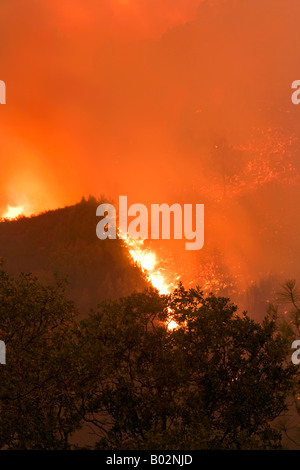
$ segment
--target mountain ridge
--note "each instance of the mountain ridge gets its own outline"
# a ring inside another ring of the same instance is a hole
[[[88,199],[83,198],[79,203],[54,210],[46,211],[30,217],[22,217],[12,220],[3,220],[0,224],[0,256],[8,273],[15,276],[22,272],[30,272],[38,277],[43,283],[52,283],[56,276],[68,280],[67,294],[74,302],[81,316],[85,316],[98,303],[106,298],[117,298],[128,295],[135,291],[141,291],[149,285],[140,268],[131,261],[127,249],[122,240],[99,240],[96,235],[96,225],[99,220],[96,216],[96,208],[102,201],[90,196]]]

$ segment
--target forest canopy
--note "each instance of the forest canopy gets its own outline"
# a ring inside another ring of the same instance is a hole
[[[286,399],[294,383],[296,367],[286,360],[290,346],[289,337],[279,329],[276,312],[270,312],[261,323],[255,322],[245,313],[240,313],[229,299],[211,294],[205,297],[199,288],[186,290],[181,284],[171,295],[164,296],[152,289],[115,300],[104,301],[83,320],[78,319],[74,305],[65,295],[65,282],[48,285],[43,284],[31,274],[23,274],[13,279],[3,268],[0,272],[0,333],[7,346],[7,364],[0,367],[0,449],[71,449],[82,447],[105,449],[261,449],[280,448],[282,433],[271,424],[286,408]],[[170,312],[179,326],[171,331],[167,326]]]

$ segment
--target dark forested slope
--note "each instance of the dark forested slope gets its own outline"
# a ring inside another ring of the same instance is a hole
[[[85,314],[101,300],[105,298],[117,298],[143,289],[147,283],[140,269],[131,262],[126,248],[120,240],[99,240],[96,235],[96,225],[99,220],[96,216],[96,207],[100,202],[91,197],[73,206],[46,212],[42,214],[28,218],[23,217],[12,221],[5,220],[0,223],[0,257],[4,259],[6,271],[15,275],[21,272],[31,272],[38,276],[41,281],[51,282],[56,274],[61,278],[66,278],[69,284],[67,292],[69,297],[74,301],[81,314]]]

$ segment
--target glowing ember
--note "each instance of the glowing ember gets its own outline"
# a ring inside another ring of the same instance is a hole
[[[15,219],[22,215],[24,212],[24,206],[12,206],[8,205],[6,211],[2,216],[3,219],[8,219],[10,220]]]
[[[171,320],[168,324],[168,329],[171,330],[175,329],[179,326],[178,325],[174,320]]]

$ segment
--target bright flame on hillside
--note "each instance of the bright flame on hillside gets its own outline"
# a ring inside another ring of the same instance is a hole
[[[153,286],[153,287],[157,289],[160,294],[165,295],[171,293],[173,287],[173,284],[168,283],[162,271],[158,266],[158,261],[157,257],[154,252],[149,249],[144,247],[144,240],[141,239],[137,240],[131,239],[128,235],[123,239],[129,251],[129,253],[133,261],[138,264],[142,271],[145,273],[148,280]],[[168,329],[172,330],[178,326],[177,323],[170,318],[168,325]],[[179,276],[175,279],[178,280]]]
[[[6,212],[2,214],[2,218],[4,219],[8,219],[10,220],[15,219],[24,214],[24,206],[12,206],[8,205],[7,208]]]
[[[158,266],[158,262],[157,257],[149,248],[144,248],[144,240],[141,239],[137,240],[132,239],[127,235],[124,241],[129,251],[129,253],[133,261],[139,265],[139,266],[146,275],[147,278],[154,288],[158,290],[160,294],[168,294],[171,292],[172,286],[166,281],[165,277]]]

